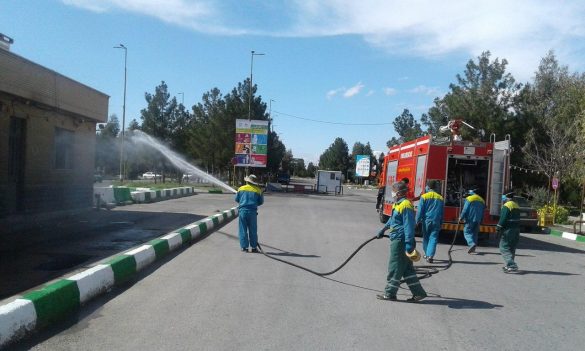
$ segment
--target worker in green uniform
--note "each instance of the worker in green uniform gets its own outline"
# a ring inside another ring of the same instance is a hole
[[[384,294],[377,295],[377,298],[382,300],[397,301],[396,297],[402,278],[406,282],[413,296],[405,301],[410,302],[417,302],[427,297],[425,290],[421,286],[412,262],[407,255],[414,252],[416,243],[414,236],[414,229],[415,225],[414,216],[414,209],[411,203],[406,197],[408,190],[407,185],[402,182],[397,182],[392,185],[392,195],[394,202],[392,209],[392,214],[390,218],[383,228],[377,234],[378,239],[382,238],[386,229],[391,229],[390,240],[390,252],[388,268],[387,283]]]
[[[515,254],[520,235],[519,230],[519,220],[520,218],[519,207],[517,203],[513,201],[514,192],[508,190],[502,197],[502,205],[499,221],[497,225],[497,233],[501,236],[499,246],[502,257],[506,264],[503,268],[504,273],[512,273],[518,271],[518,267],[515,261]]]

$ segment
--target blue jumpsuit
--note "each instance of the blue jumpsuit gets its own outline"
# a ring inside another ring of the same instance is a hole
[[[468,196],[465,200],[464,207],[459,219],[465,221],[464,232],[464,236],[469,247],[477,245],[479,229],[480,229],[480,224],[484,216],[485,202],[482,197],[476,194]]]
[[[423,235],[423,248],[425,255],[432,258],[435,255],[437,243],[443,220],[443,214],[444,200],[442,196],[433,190],[432,189],[421,196],[416,217],[416,223],[422,223]]]
[[[239,203],[238,209],[239,213],[239,233],[240,245],[242,249],[247,249],[249,245],[254,249],[256,249],[258,240],[257,233],[257,207],[264,203],[262,192],[260,188],[251,184],[247,184],[239,188],[235,198],[235,201]]]

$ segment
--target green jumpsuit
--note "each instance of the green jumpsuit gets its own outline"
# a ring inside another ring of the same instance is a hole
[[[397,201],[392,207],[392,215],[386,224],[384,228],[391,228],[392,232],[390,235],[390,251],[388,267],[387,282],[384,295],[395,298],[403,278],[414,296],[423,298],[427,296],[419,281],[412,261],[406,256],[405,251],[411,252],[415,249],[414,228],[414,209],[409,200],[402,198]]]
[[[502,207],[500,215],[500,219],[497,225],[498,230],[501,234],[501,237],[499,246],[502,257],[506,263],[506,267],[512,269],[518,269],[517,265],[514,260],[517,245],[520,237],[519,228],[519,219],[520,217],[518,204],[511,200],[508,200]]]

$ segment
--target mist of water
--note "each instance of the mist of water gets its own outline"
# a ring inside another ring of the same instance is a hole
[[[186,173],[202,179],[204,179],[220,187],[233,193],[236,193],[237,191],[220,180],[210,175],[191,164],[178,154],[156,139],[141,131],[135,130],[132,139],[136,143],[148,146],[157,150],[164,156],[176,167]]]

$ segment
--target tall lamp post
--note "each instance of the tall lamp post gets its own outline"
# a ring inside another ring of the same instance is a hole
[[[272,131],[273,130],[272,119],[271,109],[271,105],[273,101],[276,102],[276,100],[270,99],[269,102],[269,120],[270,126],[272,130],[269,131]]]
[[[251,66],[250,77],[249,96],[249,114],[248,119],[251,120],[251,102],[252,96],[253,78],[253,62],[254,56],[259,56],[266,55],[263,53],[256,53],[253,49],[251,52]]]
[[[176,94],[181,95],[182,99],[182,102],[181,102],[184,106],[184,93],[182,92],[180,92]]]
[[[117,46],[113,47],[119,49],[124,49],[124,90],[123,105],[122,128],[122,132],[120,152],[120,181],[123,182],[125,174],[124,152],[125,130],[125,115],[126,97],[127,75],[127,49],[122,43]]]

